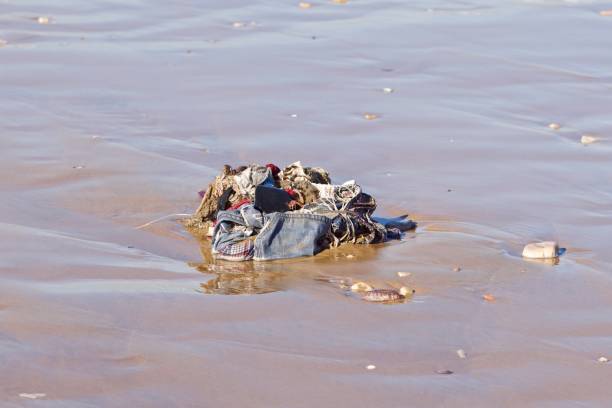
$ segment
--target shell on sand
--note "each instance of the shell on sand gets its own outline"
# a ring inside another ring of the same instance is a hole
[[[599,140],[598,139],[596,136],[585,134],[586,135],[582,135],[580,142],[584,145],[593,143]]]

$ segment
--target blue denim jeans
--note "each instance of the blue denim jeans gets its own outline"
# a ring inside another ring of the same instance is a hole
[[[255,240],[254,260],[270,260],[314,255],[327,247],[326,240],[330,231],[331,221],[328,217],[319,215],[300,213],[273,213],[266,217],[266,223]]]

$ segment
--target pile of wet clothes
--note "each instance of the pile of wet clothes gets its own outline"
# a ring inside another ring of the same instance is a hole
[[[405,216],[393,218],[383,218],[372,216],[377,206],[374,197],[362,191],[361,187],[353,180],[338,185],[332,184],[329,174],[326,170],[318,167],[304,167],[299,161],[281,170],[275,164],[242,166],[235,168],[225,165],[223,170],[205,190],[200,192],[202,199],[201,204],[186,226],[206,232],[212,238],[212,252],[216,259],[235,261],[259,261],[315,255],[323,250],[346,243],[373,244],[401,238],[402,233],[415,228],[416,224]]]

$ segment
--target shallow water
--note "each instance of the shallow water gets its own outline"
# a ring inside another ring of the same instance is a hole
[[[311,9],[300,9],[297,3],[273,1],[177,2],[145,1],[1,0],[0,9],[0,107],[0,401],[6,407],[33,405],[19,393],[45,393],[35,404],[53,407],[126,406],[488,406],[606,406],[612,395],[607,381],[612,366],[596,362],[600,356],[612,356],[612,257],[607,239],[612,231],[612,53],[612,18],[598,15],[611,4],[597,1],[350,1],[346,4],[314,1]],[[273,162],[281,166],[297,160],[327,168],[336,182],[354,178],[379,201],[378,215],[412,214],[420,227],[399,243],[366,247],[347,246],[312,258],[253,264],[212,263],[207,247],[183,231],[175,216],[140,229],[135,228],[167,214],[189,213],[198,206],[198,194],[224,163]],[[348,294],[337,282],[364,280],[379,286],[409,285],[417,290],[413,299],[397,305],[375,305]],[[557,265],[520,259],[525,242],[555,239],[568,250]],[[579,138],[586,133],[600,137],[598,143],[582,146]],[[38,24],[38,16],[50,16],[50,24]],[[364,120],[365,112],[379,115],[377,120]],[[547,127],[552,121],[562,125],[556,132]],[[467,359],[457,357],[456,349],[465,349]],[[397,271],[411,272],[410,277],[398,278]],[[484,302],[486,292],[497,300]]]

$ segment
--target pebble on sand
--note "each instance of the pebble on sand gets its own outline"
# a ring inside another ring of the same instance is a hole
[[[467,358],[466,352],[462,349],[458,349],[456,352],[459,358],[463,359]]]
[[[366,367],[367,370],[372,370],[376,369],[376,366],[372,364],[368,365]]]
[[[36,19],[36,21],[40,24],[49,24],[50,22],[50,18],[46,16],[41,16]]]
[[[378,119],[378,115],[371,113],[364,113],[363,116],[366,120],[373,120]]]
[[[308,9],[312,7],[312,4],[308,2],[300,2],[299,5],[300,8],[304,9]]]
[[[607,9],[609,10],[603,10],[599,12],[600,16],[608,17],[612,17],[612,9]]]
[[[599,358],[598,361],[598,362],[603,363],[608,363],[609,361],[609,359],[603,356]]]
[[[21,393],[20,392],[19,397],[29,399],[35,399],[42,398],[46,397],[46,394],[42,393]]]
[[[545,241],[543,242],[531,243],[525,246],[521,255],[525,258],[534,259],[550,259],[558,257],[559,253],[559,249],[557,243],[553,241]]]
[[[551,123],[547,126],[551,129],[554,130],[559,130],[561,127],[561,125],[557,123]]]
[[[485,301],[489,302],[493,302],[497,299],[491,294],[484,294],[482,297]]]
[[[598,139],[596,136],[585,134],[586,135],[582,135],[581,138],[580,142],[584,145],[591,144],[599,140]]]

